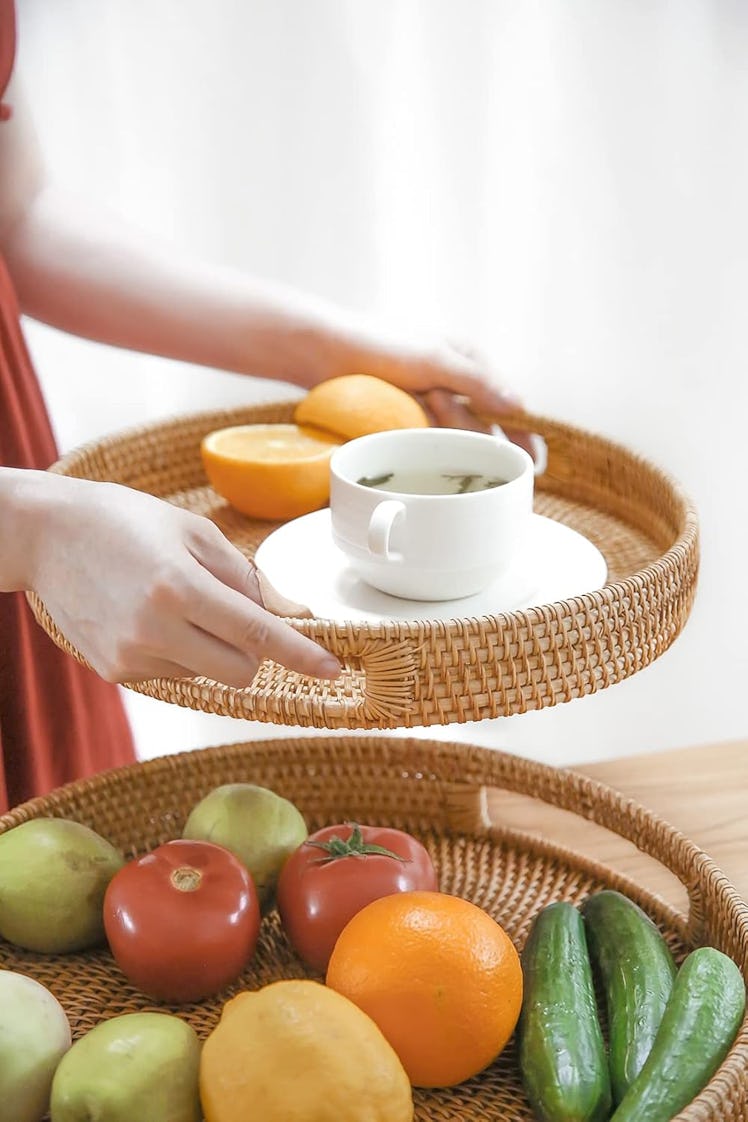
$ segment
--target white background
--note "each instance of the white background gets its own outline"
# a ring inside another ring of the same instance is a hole
[[[741,0],[650,0],[646,3],[552,0],[132,0],[20,0],[20,62],[50,170],[65,183],[198,255],[292,283],[351,306],[468,339],[486,349],[531,408],[614,437],[666,467],[697,500],[703,528],[703,567],[696,607],[683,635],[664,657],[630,681],[568,705],[507,720],[425,731],[424,735],[472,740],[561,763],[732,738],[748,734],[745,564],[748,543],[745,458],[748,274],[748,6]],[[29,323],[28,334],[62,448],[145,419],[291,392],[283,387],[100,348]],[[141,754],[295,731],[200,715],[128,694]]]

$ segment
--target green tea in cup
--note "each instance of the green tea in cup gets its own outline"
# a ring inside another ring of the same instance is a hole
[[[384,491],[405,494],[442,495],[471,493],[485,490],[503,485],[508,480],[469,469],[444,471],[409,469],[398,469],[369,477],[365,476],[358,479],[358,484]]]

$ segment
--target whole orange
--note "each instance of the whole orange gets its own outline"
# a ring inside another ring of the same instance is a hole
[[[350,999],[373,1019],[400,1059],[413,1085],[427,1087],[452,1086],[469,1078],[487,1067],[505,1047],[516,1026],[522,1002],[522,973],[518,953],[504,929],[481,908],[461,898],[437,892],[411,892],[384,897],[366,906],[345,926],[332,952],[326,980],[329,986]]]
[[[380,431],[404,428],[429,427],[429,420],[422,407],[413,396],[396,386],[375,376],[363,374],[350,374],[332,378],[318,384],[307,392],[295,408],[294,419],[298,425],[310,426],[331,433],[340,439],[347,440]]]

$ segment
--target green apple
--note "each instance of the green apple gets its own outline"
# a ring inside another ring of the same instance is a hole
[[[49,1108],[51,1084],[56,1068],[71,1044],[70,1026],[65,1012],[59,1002],[47,988],[28,976],[8,970],[0,970],[0,1118],[21,1122],[41,1122]]]
[[[80,823],[59,818],[30,819],[0,835],[0,936],[19,947],[42,953],[64,953],[88,948],[104,941],[103,899],[108,883],[124,863],[121,853],[104,838]]]
[[[293,803],[269,789],[247,783],[235,783],[217,787],[205,796],[191,811],[183,830],[183,838],[208,841],[222,845],[232,851],[246,867],[253,878],[261,905],[266,908],[271,901],[279,874],[287,858],[309,835],[303,816]]]
[[[50,1122],[199,1122],[202,1117],[199,1095],[199,1066],[201,1045],[193,1028],[185,1021],[171,1014],[144,1012],[118,1016],[101,1023],[75,1042],[59,1064],[52,1083]]]

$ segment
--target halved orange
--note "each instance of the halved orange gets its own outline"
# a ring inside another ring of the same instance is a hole
[[[206,474],[214,490],[238,510],[251,517],[269,520],[288,520],[321,508],[329,501],[329,459],[342,440],[330,434],[294,424],[255,424],[230,427],[214,431],[204,438],[201,445],[201,455]]]
[[[364,374],[350,374],[329,379],[314,386],[297,405],[294,414],[294,420],[300,424],[313,426],[348,440],[379,431],[404,428],[428,427],[429,420],[422,407],[413,396],[396,386],[377,377]]]

